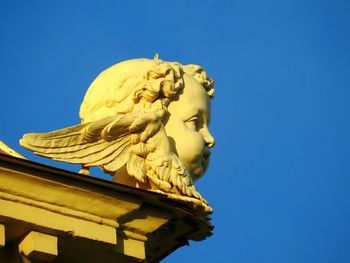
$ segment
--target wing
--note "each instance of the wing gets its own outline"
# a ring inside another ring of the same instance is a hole
[[[162,125],[161,118],[164,112],[160,112],[144,112],[125,114],[107,117],[93,122],[77,125],[47,133],[35,133],[25,134],[20,141],[20,145],[34,152],[35,154],[56,160],[71,163],[83,164],[85,166],[100,166],[107,172],[112,174],[124,165],[128,163],[130,174],[140,181],[147,182],[146,171],[135,170],[141,166],[137,162],[143,162],[150,149],[149,145],[145,149],[142,148],[147,142],[152,137],[157,133]],[[137,157],[133,150],[141,147],[144,153]]]
[[[97,121],[78,125],[47,133],[35,133],[25,134],[20,141],[20,145],[34,152],[35,154],[63,162],[84,164],[86,166],[108,165],[113,168],[111,172],[115,171],[125,164],[128,158],[128,149],[131,143],[129,127],[136,118],[133,114],[108,117]]]
[[[106,173],[113,174],[125,164],[130,176],[143,183],[150,183],[153,189],[157,189],[167,194],[170,198],[186,202],[190,202],[202,208],[207,212],[211,212],[211,208],[207,206],[207,202],[202,198],[194,186],[190,174],[179,158],[172,150],[161,119],[165,112],[141,112],[108,117],[92,122],[78,125],[47,133],[33,133],[24,135],[20,142],[22,146],[41,156],[64,162],[82,164],[86,166],[100,166]]]

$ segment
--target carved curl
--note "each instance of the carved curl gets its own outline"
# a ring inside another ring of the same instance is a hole
[[[214,92],[213,85],[213,80],[209,78],[203,68],[197,65],[189,65],[183,66],[176,62],[166,62],[157,59],[153,60],[138,59],[123,62],[115,65],[102,72],[91,85],[86,94],[80,110],[80,117],[83,123],[97,120],[98,118],[120,114],[144,111],[166,111],[168,104],[179,95],[184,87],[184,82],[183,77],[184,73],[190,74],[203,85],[209,96],[212,98]]]

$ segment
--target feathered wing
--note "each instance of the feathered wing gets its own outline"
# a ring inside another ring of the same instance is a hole
[[[128,128],[135,118],[131,115],[123,115],[109,117],[93,122],[78,125],[47,133],[35,133],[25,134],[20,141],[21,145],[38,155],[65,162],[81,164],[88,166],[109,165],[112,161],[117,170],[126,163],[128,156],[128,150],[130,143],[130,138]],[[118,125],[118,131],[114,128]]]
[[[106,173],[113,174],[125,164],[130,176],[143,183],[149,182],[153,187],[167,193],[169,197],[205,207],[205,211],[210,212],[211,208],[206,206],[207,202],[202,198],[195,188],[189,173],[177,156],[171,149],[169,141],[161,121],[161,114],[154,112],[135,113],[108,117],[92,122],[78,125],[47,133],[33,133],[24,135],[20,142],[22,146],[41,156],[64,162],[82,164],[86,166],[100,166]]]

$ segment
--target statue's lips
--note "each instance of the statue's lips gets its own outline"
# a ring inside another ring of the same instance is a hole
[[[209,158],[211,154],[210,150],[206,148],[203,155],[203,160],[207,161]]]
[[[206,148],[203,154],[202,160],[202,164],[203,170],[202,172],[205,172],[207,170],[209,163],[209,161],[211,153],[209,149],[207,148]]]

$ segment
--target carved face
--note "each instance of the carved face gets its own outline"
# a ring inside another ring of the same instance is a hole
[[[202,85],[190,75],[186,74],[184,76],[185,87],[178,100],[171,102],[168,107],[169,117],[165,127],[166,132],[171,142],[173,149],[190,172],[193,179],[196,180],[205,172],[208,166],[210,153],[209,148],[214,147],[215,141],[208,128],[210,120],[210,99]]]

